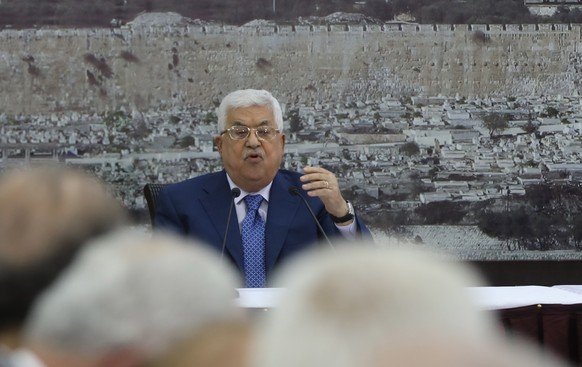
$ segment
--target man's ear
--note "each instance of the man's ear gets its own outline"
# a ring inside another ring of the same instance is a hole
[[[214,143],[217,148],[218,152],[221,153],[222,145],[222,137],[219,135],[214,137]]]

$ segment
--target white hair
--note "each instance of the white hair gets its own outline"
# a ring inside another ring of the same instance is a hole
[[[496,321],[489,315],[479,310],[465,287],[480,285],[482,280],[473,270],[451,260],[446,261],[429,254],[400,249],[390,249],[361,245],[343,247],[332,253],[311,253],[302,257],[286,269],[275,284],[287,288],[278,307],[270,311],[260,328],[255,367],[319,367],[323,366],[346,367],[359,367],[387,365],[401,367],[431,365],[431,358],[447,359],[450,355],[438,355],[445,348],[434,348],[440,343],[461,356],[463,346],[488,345],[497,336]],[[413,348],[424,344],[427,348]],[[393,362],[382,364],[380,360]]]
[[[228,112],[232,109],[244,107],[259,106],[266,106],[270,108],[272,112],[278,129],[282,132],[284,127],[283,122],[283,116],[281,107],[277,99],[272,96],[272,94],[265,90],[246,89],[232,92],[225,96],[217,109],[218,127],[219,132],[224,131],[226,124]]]
[[[171,343],[215,322],[224,322],[230,319],[238,319],[241,311],[234,303],[235,289],[239,284],[235,272],[200,244],[160,234],[151,236],[130,231],[123,231],[105,237],[89,245],[55,285],[41,299],[33,311],[26,330],[26,338],[34,344],[48,345],[53,348],[99,356],[123,347],[133,348],[151,356],[162,352]]]

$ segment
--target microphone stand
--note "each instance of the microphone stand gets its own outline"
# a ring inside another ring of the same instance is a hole
[[[241,193],[240,189],[236,187],[234,187],[231,191],[231,201],[228,214],[225,232],[222,245],[220,257],[221,261],[224,255],[225,248],[228,235],[231,218],[231,215],[234,204],[234,199],[238,197]]]
[[[298,189],[294,186],[289,186],[288,191],[290,194],[294,196],[298,196],[303,202],[307,208],[320,231],[331,249],[335,250],[335,249],[324,230],[318,220],[312,209],[306,199],[300,194]]]

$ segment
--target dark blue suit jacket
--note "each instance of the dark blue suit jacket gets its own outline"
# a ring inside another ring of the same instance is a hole
[[[164,187],[158,196],[155,220],[156,229],[169,230],[184,235],[191,236],[207,244],[220,252],[225,234],[229,209],[233,199],[230,190],[225,171],[203,175]],[[296,186],[309,203],[322,227],[333,243],[333,238],[341,235],[323,205],[319,198],[311,198],[301,189],[300,174],[295,172],[279,170],[271,187],[265,233],[266,249],[266,266],[267,276],[272,273],[273,269],[287,258],[307,247],[314,246],[324,239],[305,205],[300,198],[292,195],[288,191],[290,186]],[[236,212],[233,207],[224,255],[229,257],[243,274],[243,253],[241,235],[237,221]],[[370,231],[356,218],[358,233],[371,239]]]

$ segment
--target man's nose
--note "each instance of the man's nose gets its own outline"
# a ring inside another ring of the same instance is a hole
[[[261,145],[261,143],[259,139],[257,138],[256,129],[255,131],[254,129],[249,132],[249,135],[247,139],[246,145],[250,147],[256,147]]]

